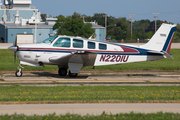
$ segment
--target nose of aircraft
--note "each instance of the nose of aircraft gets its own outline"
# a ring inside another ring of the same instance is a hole
[[[16,52],[18,48],[17,46],[11,46],[7,48],[10,50]]]

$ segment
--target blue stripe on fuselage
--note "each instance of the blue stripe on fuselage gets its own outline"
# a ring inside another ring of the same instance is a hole
[[[108,54],[115,55],[147,55],[148,54],[147,51],[149,51],[144,49],[131,47],[127,46],[123,46],[126,47],[127,47],[135,49],[140,52],[138,53],[126,53],[118,52],[120,53],[114,52],[104,52],[106,51],[102,52],[100,52],[96,51],[98,52],[93,52],[86,50],[85,49],[85,53],[92,53],[99,54],[103,54],[110,55]],[[77,52],[77,50],[72,51],[66,50],[68,51],[64,50],[46,50],[42,49],[44,50],[41,50],[37,49],[39,50],[33,49],[19,49],[19,51],[23,51],[34,52],[48,52],[63,53],[68,53]]]

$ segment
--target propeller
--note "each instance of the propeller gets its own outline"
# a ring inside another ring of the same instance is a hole
[[[14,65],[16,62],[16,54],[18,50],[17,41],[17,36],[15,42],[13,45],[13,46],[8,47],[9,50],[14,51]]]

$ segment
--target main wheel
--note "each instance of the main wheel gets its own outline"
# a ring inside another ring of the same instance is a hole
[[[71,73],[69,70],[69,76],[72,77],[77,77],[77,73]]]
[[[18,70],[15,72],[16,77],[22,77],[22,71]]]
[[[66,76],[67,74],[67,69],[63,67],[61,69],[60,67],[58,72],[60,76]]]

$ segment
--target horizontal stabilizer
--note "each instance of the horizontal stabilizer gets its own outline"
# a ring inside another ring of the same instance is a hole
[[[149,54],[156,55],[162,55],[166,58],[171,58],[172,56],[172,55],[166,52],[161,51],[163,52],[155,51],[148,51]]]
[[[163,52],[155,51],[148,51],[148,53],[153,54],[165,55],[164,54]]]
[[[164,56],[167,58],[171,58],[172,56],[172,55],[168,53],[164,53]]]

